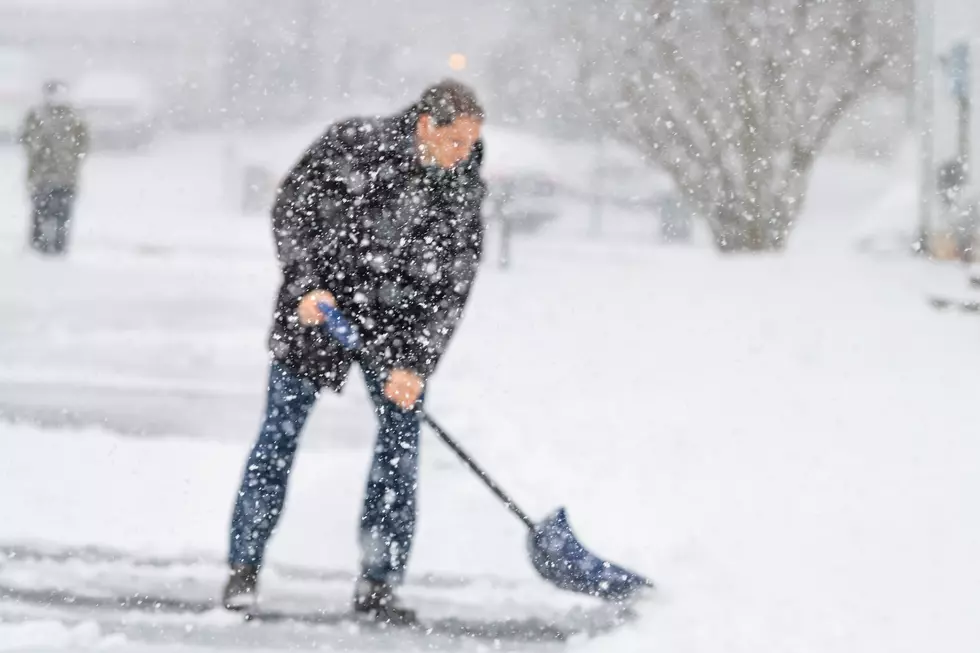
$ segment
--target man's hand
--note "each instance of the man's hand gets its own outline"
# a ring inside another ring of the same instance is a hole
[[[319,303],[325,303],[332,307],[336,307],[336,301],[333,295],[329,292],[325,290],[313,290],[301,298],[297,307],[297,313],[301,324],[305,326],[315,326],[323,324],[325,317],[318,306]]]
[[[424,385],[423,379],[410,370],[402,369],[394,369],[389,373],[389,377],[384,389],[385,397],[404,411],[412,410],[421,395]]]

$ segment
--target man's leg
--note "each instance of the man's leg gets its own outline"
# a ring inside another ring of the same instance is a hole
[[[368,386],[379,422],[379,430],[366,490],[364,508],[360,530],[362,557],[362,576],[371,581],[391,587],[399,585],[403,579],[411,548],[416,518],[416,493],[418,477],[418,452],[420,425],[418,414],[414,411],[402,411],[384,397],[381,383],[368,377]]]
[[[250,453],[244,472],[233,513],[228,561],[231,568],[250,567],[256,572],[261,565],[266,545],[282,512],[285,500],[288,478],[295,454],[299,437],[317,395],[315,386],[307,380],[295,376],[277,363],[273,363],[270,372],[265,419],[258,438]]]
[[[31,245],[35,250],[43,252],[47,249],[45,230],[49,201],[49,196],[46,192],[37,191],[32,194],[32,218]]]
[[[54,192],[52,197],[53,209],[53,220],[55,227],[55,231],[53,249],[55,253],[62,254],[66,252],[68,232],[71,219],[74,197],[74,190],[71,188],[61,188]]]

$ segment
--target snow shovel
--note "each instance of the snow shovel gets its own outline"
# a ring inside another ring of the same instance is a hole
[[[561,589],[585,594],[613,602],[623,602],[635,596],[641,589],[654,587],[652,581],[636,573],[604,560],[592,553],[579,542],[571,528],[564,508],[559,508],[543,521],[536,523],[513,500],[431,416],[419,409],[419,416],[456,455],[465,464],[479,477],[490,490],[528,529],[527,545],[532,565],[541,577]],[[325,328],[346,350],[360,352],[360,339],[356,330],[336,308],[321,302],[318,306],[326,317]]]

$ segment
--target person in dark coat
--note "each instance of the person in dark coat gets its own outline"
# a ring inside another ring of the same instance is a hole
[[[29,111],[21,128],[20,141],[26,150],[28,166],[27,181],[32,203],[31,246],[42,253],[62,255],[66,252],[69,228],[78,182],[82,160],[89,150],[89,135],[88,128],[72,107],[67,96],[67,85],[57,80],[47,82],[43,88],[43,102]]]
[[[419,101],[397,115],[375,118],[352,118],[335,123],[308,148],[283,181],[271,217],[283,276],[269,339],[271,365],[265,422],[248,458],[232,518],[229,557],[230,572],[223,603],[231,610],[253,605],[265,548],[283,508],[289,472],[306,418],[321,390],[341,391],[356,358],[323,330],[322,302],[337,308],[357,326],[364,346],[356,361],[361,366],[380,426],[368,479],[360,528],[361,570],[354,594],[354,610],[383,621],[412,622],[415,615],[394,596],[409,559],[415,523],[419,432],[418,407],[462,316],[481,259],[484,233],[481,208],[487,190],[481,175],[483,110],[472,89],[450,79],[426,89]]]

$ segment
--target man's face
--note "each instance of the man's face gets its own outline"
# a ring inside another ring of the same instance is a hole
[[[482,122],[478,119],[468,116],[461,116],[448,125],[438,126],[432,121],[429,115],[424,114],[419,118],[417,131],[418,141],[425,155],[432,158],[442,168],[449,169],[466,159],[469,155],[480,136]]]

